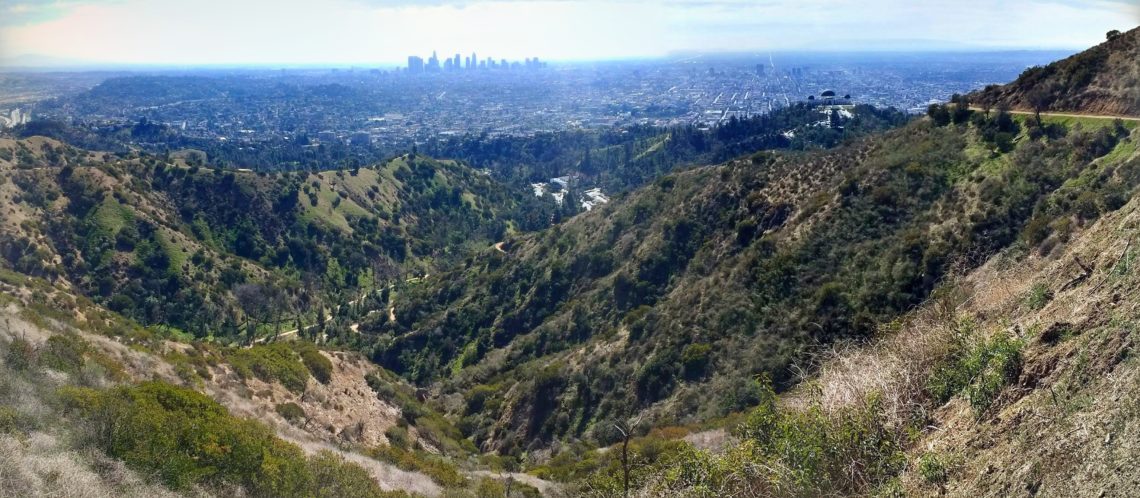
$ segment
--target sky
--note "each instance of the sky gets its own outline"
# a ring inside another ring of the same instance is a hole
[[[1128,30],[1140,23],[1140,0],[540,0],[0,0],[0,64],[41,65],[111,64],[142,65],[378,65],[403,63],[409,55],[470,53],[514,60],[535,56],[556,61],[646,58],[689,53],[821,50],[1081,49],[1102,42],[1108,29]]]

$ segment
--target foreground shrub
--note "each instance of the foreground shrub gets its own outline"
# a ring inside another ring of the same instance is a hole
[[[385,496],[363,469],[329,454],[319,454],[311,460],[307,459],[300,448],[277,438],[268,428],[258,422],[230,416],[225,408],[208,397],[192,390],[159,382],[146,383],[107,390],[67,387],[60,390],[66,413],[76,415],[87,422],[87,435],[90,441],[111,456],[122,460],[130,466],[156,478],[177,491],[199,486],[223,488],[229,485],[240,485],[253,496],[291,497],[330,496]]]

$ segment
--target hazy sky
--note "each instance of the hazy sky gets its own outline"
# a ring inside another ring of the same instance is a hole
[[[369,64],[403,62],[409,54],[429,55],[433,48],[444,54],[479,52],[480,56],[514,59],[536,55],[548,60],[608,59],[667,55],[680,51],[730,51],[832,49],[1015,48],[1083,48],[1101,42],[1109,29],[1128,29],[1140,23],[1140,0],[872,0],[850,1],[814,0],[559,0],[553,1],[483,0],[0,0],[0,60],[27,62],[27,55],[43,56],[56,63],[199,64]]]

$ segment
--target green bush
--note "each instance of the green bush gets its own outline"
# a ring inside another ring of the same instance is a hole
[[[704,376],[709,362],[709,355],[711,350],[711,346],[707,344],[690,344],[683,349],[681,359],[683,376],[689,380],[694,380]]]
[[[304,456],[300,449],[276,438],[269,429],[259,423],[230,416],[222,406],[200,393],[160,382],[148,382],[137,386],[101,391],[78,388],[65,388],[62,393],[69,408],[92,422],[94,440],[110,455],[156,476],[173,489],[188,489],[196,484],[236,483],[257,494],[277,496],[305,496],[312,485],[312,477],[305,467]]]
[[[7,346],[7,351],[5,355],[5,362],[10,369],[17,371],[24,371],[29,369],[36,364],[36,351],[34,346],[28,341],[21,337],[15,337]]]
[[[391,427],[385,431],[385,435],[387,438],[390,445],[400,448],[407,449],[409,446],[409,435],[407,429],[397,425]]]
[[[304,346],[298,346],[298,350],[301,356],[302,362],[316,380],[326,385],[331,379],[333,368],[332,362],[325,356],[313,345],[306,343]]]
[[[383,493],[363,469],[325,451],[307,460],[301,449],[276,437],[270,429],[255,421],[234,417],[222,406],[208,397],[192,390],[160,382],[146,383],[107,390],[67,387],[59,390],[66,414],[79,416],[86,420],[90,440],[108,454],[178,490],[187,490],[198,486],[209,487],[242,486],[251,496],[298,497],[366,496],[371,497],[395,497],[404,495]]]
[[[303,420],[306,418],[306,414],[303,408],[292,402],[281,404],[277,404],[275,407],[275,411],[285,419],[291,422],[295,422]]]
[[[927,453],[920,457],[918,464],[918,472],[925,482],[930,484],[939,485],[944,484],[948,479],[948,472],[944,464],[935,454]]]
[[[420,472],[426,475],[435,482],[447,488],[454,488],[466,486],[466,480],[455,465],[443,458],[420,451],[414,451],[390,445],[373,448],[371,454],[374,458],[394,465],[404,470]]]
[[[49,337],[40,350],[39,359],[40,365],[60,372],[74,373],[78,372],[84,364],[84,356],[89,347],[87,343],[74,334],[60,334]]]
[[[266,382],[279,382],[290,391],[297,392],[304,392],[309,376],[309,371],[299,359],[298,355],[289,345],[282,343],[273,343],[266,345],[258,345],[248,348],[231,350],[226,356],[230,363],[238,374],[244,378],[255,376],[259,379]]]
[[[781,410],[776,403],[776,397],[770,386],[765,383],[761,404],[749,414],[739,433],[754,444],[758,457],[773,465],[788,469],[790,484],[809,494],[826,490],[855,494],[861,494],[882,484],[902,470],[905,460],[896,432],[888,428],[881,416],[880,401],[874,396],[860,406],[843,409],[836,413],[827,414],[817,404],[806,410]]]
[[[19,432],[26,432],[36,427],[36,420],[18,412],[14,408],[6,406],[0,406],[0,434],[7,434]]]
[[[986,341],[982,341],[970,347],[959,345],[944,364],[937,367],[928,383],[928,390],[937,401],[943,402],[960,393],[965,395],[976,415],[981,416],[987,411],[1006,386],[1017,380],[1020,373],[1022,361],[1021,352],[1023,345],[1022,341],[1012,338],[1008,334],[1001,333]]]
[[[1025,299],[1026,305],[1031,309],[1036,311],[1041,309],[1051,301],[1053,297],[1053,293],[1048,286],[1042,283],[1036,283],[1030,290]]]
[[[402,491],[384,491],[380,490],[371,476],[364,468],[347,462],[341,457],[329,451],[321,451],[309,459],[308,468],[313,477],[314,489],[313,498],[333,498],[350,497],[373,498],[409,498],[408,494]]]

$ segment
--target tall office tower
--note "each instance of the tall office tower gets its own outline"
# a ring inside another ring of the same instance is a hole
[[[440,70],[440,63],[436,52],[434,50],[432,55],[428,62],[426,69],[433,72]]]
[[[461,67],[460,63],[461,57],[458,53],[454,55],[453,60],[453,68],[457,70],[462,68]]]
[[[507,60],[504,58],[502,59],[501,60],[501,65],[503,69],[508,69],[509,67]]]
[[[472,62],[471,69],[476,69],[478,65],[478,60],[475,52],[472,52],[471,56],[470,57]]]
[[[424,70],[424,62],[422,58],[417,56],[408,56],[408,71],[411,73],[422,73]]]

